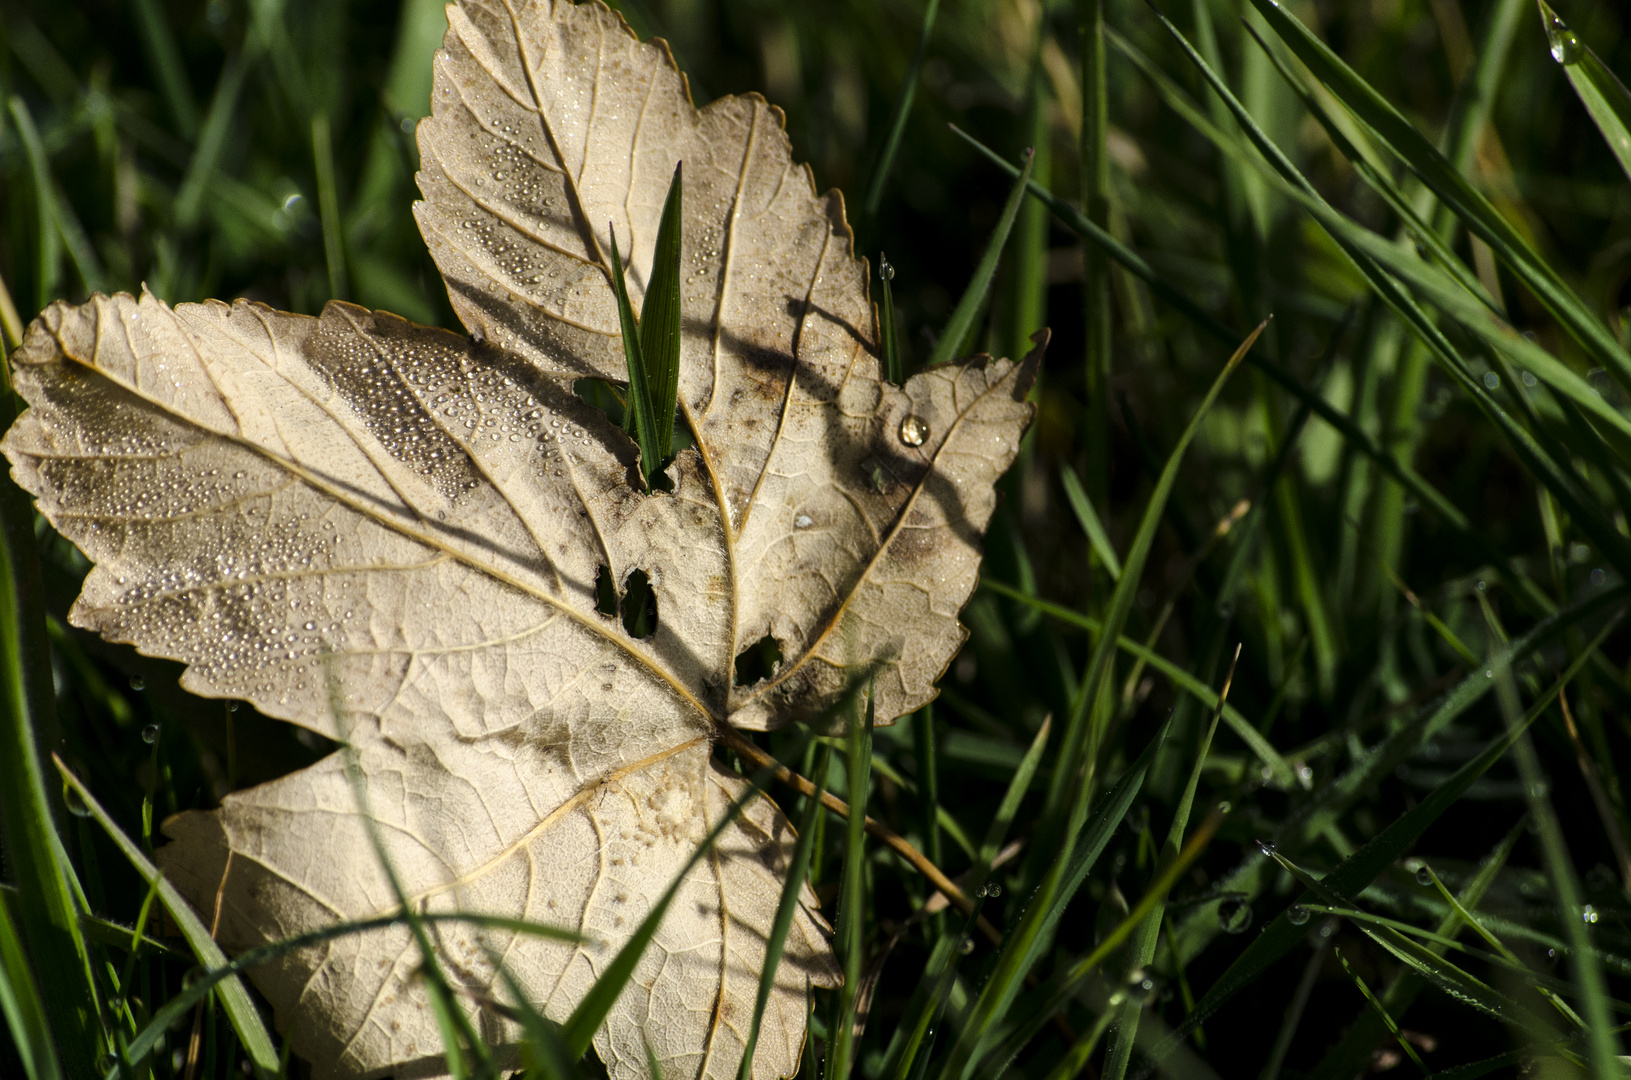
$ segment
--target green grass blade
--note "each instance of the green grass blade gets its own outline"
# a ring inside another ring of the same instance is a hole
[[[190,141],[197,134],[199,121],[197,108],[175,38],[159,0],[135,0],[134,7],[139,31],[166,101],[182,137]]]
[[[1122,635],[1115,640],[1117,648],[1159,672],[1206,708],[1215,708],[1220,704],[1217,693],[1191,673],[1142,643]],[[1291,765],[1267,740],[1253,723],[1234,706],[1224,702],[1222,719],[1243,740],[1279,783],[1285,784],[1294,772]],[[1031,606],[1042,613],[1096,635],[1103,629],[1102,621],[1056,604],[1030,596],[1014,587],[990,578],[983,578],[981,584],[982,588]]]
[[[1156,863],[1154,876],[1159,879],[1179,859],[1199,783],[1234,675],[1240,652],[1237,647],[1210,723],[1195,752],[1195,758],[1186,786],[1174,812],[1168,835]],[[1104,1080],[1122,1080],[1126,1073],[1144,1005],[1143,1001],[1130,998],[1113,1009],[1114,1028],[1100,1073]],[[1164,903],[1158,900],[1135,933],[1127,966],[1129,970],[1144,968],[1153,961],[1165,911]]]
[[[1383,142],[1477,234],[1597,362],[1611,373],[1624,386],[1631,388],[1631,357],[1591,309],[1475,187],[1410,122],[1276,0],[1251,0],[1252,4],[1311,72],[1352,112],[1376,131]]]
[[[879,261],[879,276],[882,299],[880,338],[882,347],[885,379],[898,385],[904,381],[904,376],[892,286],[895,270],[881,251]]]
[[[1102,732],[1094,729],[1091,708],[1108,673],[1121,631],[1133,607],[1156,533],[1160,527],[1184,454],[1227,382],[1264,329],[1265,324],[1259,326],[1235,350],[1215,380],[1171,452],[1144,509],[1138,529],[1128,551],[1123,570],[1105,612],[1103,623],[1072,703],[1050,782],[1044,818],[1057,823],[1068,793],[1079,786],[1089,786]]]
[[[5,1016],[16,1052],[21,1059],[28,1080],[59,1080],[63,1075],[46,1011],[25,951],[7,904],[0,902],[0,1012]]]
[[[715,843],[751,800],[762,796],[764,786],[774,773],[770,767],[756,771],[749,781],[749,789],[732,802],[653,906],[629,939],[602,971],[589,991],[562,1025],[562,1036],[574,1060],[582,1056],[588,1049],[596,1032],[633,975],[639,960],[652,940],[670,905],[692,869],[713,850]]]
[[[645,360],[636,317],[628,295],[623,265],[614,229],[611,234],[612,260],[612,282],[618,307],[622,340],[629,379],[623,429],[633,437],[641,452],[641,473],[649,491],[652,477],[661,469],[661,458],[651,392],[650,372]]]
[[[221,72],[206,118],[175,199],[173,213],[177,227],[185,231],[196,227],[202,214],[205,196],[214,183],[228,140],[238,122],[238,101],[250,66],[247,52],[238,52],[229,57]],[[317,162],[320,201],[323,194],[325,160],[319,155]],[[332,153],[330,149],[327,165],[329,182],[332,186]],[[313,118],[313,137],[315,142],[319,118]],[[328,238],[325,230],[325,247]],[[325,118],[323,130],[327,131]]]
[[[1024,166],[1004,205],[998,223],[974,272],[929,358],[928,366],[932,367],[956,358],[975,328],[975,321],[989,293],[999,261],[1025,195],[1035,157],[1034,153],[1028,153]]]
[[[1631,177],[1631,94],[1622,83],[1558,16],[1543,0],[1538,0],[1540,14],[1549,40],[1553,58],[1563,65],[1567,77],[1591,117],[1598,127],[1625,172]]]
[[[207,971],[225,966],[228,962],[208,929],[187,902],[161,874],[158,869],[112,819],[92,794],[59,759],[56,764],[64,782],[76,792],[91,815],[149,888],[156,888],[161,902],[187,942],[199,964]],[[223,980],[217,988],[218,997],[242,1045],[256,1068],[269,1075],[277,1073],[278,1061],[272,1039],[242,981],[234,976]]]
[[[1061,463],[1061,480],[1068,503],[1089,540],[1092,550],[1113,580],[1119,582],[1122,571],[1121,564],[1099,516],[1095,510],[1074,470],[1068,463]]]
[[[88,1006],[94,994],[94,981],[67,865],[57,857],[60,844],[44,779],[40,745],[50,745],[55,735],[55,701],[45,625],[43,585],[35,546],[33,509],[25,495],[7,476],[0,476],[0,694],[0,816],[8,864],[19,885],[18,922],[67,1076],[89,1076],[98,1052],[97,1022]],[[8,379],[0,389],[0,423],[10,425],[15,402]]]
[[[327,112],[317,111],[311,120],[311,138],[319,211],[330,298],[344,299],[350,296],[344,242],[334,164],[332,135]]]
[[[1469,786],[1512,747],[1512,735],[1498,737],[1420,801],[1322,879],[1325,885],[1344,895],[1357,895],[1410,848],[1433,822],[1462,796]],[[1180,1041],[1303,939],[1303,930],[1282,914],[1270,923],[1209,989],[1173,1035],[1151,1054],[1152,1065],[1159,1065],[1169,1045]],[[1560,636],[1566,629],[1631,596],[1631,589],[1622,588],[1608,591],[1553,615],[1503,651],[1504,664],[1526,656]],[[1493,681],[1478,670],[1470,675],[1431,715],[1445,723],[1490,690]],[[1361,775],[1357,783],[1371,782],[1381,769],[1390,771],[1405,754],[1384,744],[1352,773]],[[1542,708],[1586,663],[1592,648],[1582,651],[1553,686],[1531,709],[1531,720]],[[1418,745],[1421,737],[1419,728],[1406,745]],[[1606,637],[1607,629],[1599,633],[1597,643]]]
[[[205,969],[176,995],[155,1011],[145,1027],[126,1045],[130,1060],[138,1060],[153,1051],[165,1034],[220,985],[289,952],[353,935],[409,922],[408,917],[398,912],[373,918],[335,924],[251,949],[219,966]],[[510,932],[580,945],[593,942],[576,931],[505,917],[455,912],[451,913],[422,913],[416,918],[425,925],[458,924]],[[117,1069],[108,1069],[105,1080],[118,1080]]]
[[[1557,902],[1564,935],[1571,948],[1571,972],[1585,1025],[1585,1041],[1592,1074],[1598,1080],[1615,1080],[1624,1076],[1619,1060],[1620,1048],[1613,1032],[1613,1019],[1606,981],[1599,956],[1592,946],[1590,926],[1585,917],[1580,881],[1573,864],[1563,829],[1548,793],[1552,785],[1526,732],[1538,711],[1532,708],[1530,716],[1523,715],[1510,665],[1493,665],[1498,699],[1514,746],[1514,757],[1530,813],[1538,828],[1543,869]]]
[[[681,245],[683,188],[681,163],[677,163],[667,195],[655,244],[652,268],[639,319],[641,353],[646,363],[658,457],[648,466],[654,470],[660,468],[672,455],[681,341]]]
[[[865,900],[865,813],[871,782],[872,734],[875,718],[875,690],[869,688],[865,715],[852,717],[846,737],[847,795],[852,810],[847,818],[843,876],[840,883],[840,907],[834,950],[843,968],[844,982],[836,996],[828,1029],[825,1080],[847,1080],[851,1072],[855,1022],[867,924]]]
[[[43,309],[58,296],[61,265],[61,239],[55,213],[55,194],[45,150],[29,108],[20,95],[10,98],[10,110],[28,165],[35,206],[35,262],[36,309]]]
[[[1382,1023],[1412,1061],[1424,1075],[1428,1075],[1429,1071],[1410,1041],[1403,1035],[1382,1001],[1375,996],[1360,976],[1353,971],[1347,959],[1338,947],[1334,952],[1344,970],[1370,1005]]]
[[[942,934],[936,943],[897,1029],[898,1037],[892,1042],[879,1075],[897,1080],[920,1080],[926,1073],[934,1041],[934,1027],[938,1024],[957,973],[965,942],[970,941],[986,898],[977,894],[973,910],[959,932]]]
[[[830,762],[830,748],[824,746],[819,755],[815,772],[817,793],[808,799],[798,826],[798,837],[786,873],[776,914],[766,946],[764,966],[760,976],[753,1017],[738,1074],[739,1080],[751,1080],[753,1059],[765,1011],[784,949],[785,941],[798,906],[802,890],[806,887],[816,821],[821,809],[821,796],[824,791]]]
[[[1364,1071],[1372,1059],[1372,1051],[1385,1035],[1381,1020],[1372,1012],[1366,1011],[1353,1023],[1337,1045],[1331,1048],[1311,1074],[1311,1080],[1348,1080]],[[1457,898],[1467,908],[1474,908],[1505,865],[1518,841],[1526,832],[1527,820],[1521,820],[1480,864],[1477,872]],[[1402,970],[1390,983],[1382,995],[1382,1003],[1392,1014],[1404,1015],[1427,984],[1411,970]],[[1452,909],[1435,929],[1438,935],[1453,937],[1463,924],[1460,915]]]
[[[1102,249],[1092,246],[1086,253],[1083,278],[1084,380],[1088,493],[1102,502],[1108,496],[1110,411],[1110,379],[1112,364],[1112,293],[1108,259]],[[1105,0],[1077,0],[1076,11],[1081,43],[1081,127],[1078,151],[1081,216],[1102,231],[1108,230],[1110,184],[1107,58],[1105,47]]]
[[[872,177],[863,206],[865,218],[872,219],[876,214],[906,127],[916,92],[920,73],[925,61],[938,11],[940,0],[927,0],[918,41],[891,113],[884,144]]]

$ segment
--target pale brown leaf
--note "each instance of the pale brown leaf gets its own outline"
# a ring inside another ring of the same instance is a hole
[[[366,834],[364,812],[378,820],[391,862],[418,908],[503,914],[585,930],[607,944],[587,948],[437,923],[438,950],[478,1031],[497,1048],[520,1037],[517,1027],[483,1002],[507,999],[496,956],[547,1014],[563,1020],[745,784],[709,759],[720,724],[759,729],[826,715],[861,674],[875,671],[880,721],[923,705],[964,636],[956,615],[973,588],[995,480],[1016,452],[1037,359],[946,364],[897,387],[881,380],[863,263],[854,258],[838,195],[817,196],[807,169],[793,163],[779,112],[752,94],[695,109],[664,46],[640,42],[603,6],[471,0],[451,9],[431,118],[421,125],[420,224],[470,338],[335,302],[317,319],[246,302],[168,307],[148,294],[51,307],[12,359],[29,408],[3,441],[16,478],[95,565],[71,616],[75,624],[187,664],[183,685],[205,696],[237,698],[354,747],[368,794],[359,807],[338,757],[166,823],[165,870],[203,912],[220,903],[219,938],[232,950],[396,907]],[[594,1045],[614,1077],[645,1077],[648,1041],[670,1078],[735,1076],[792,837],[782,814],[760,797],[692,874]],[[320,1076],[442,1075],[441,1045],[406,928],[340,938],[253,971],[286,1033]],[[605,261],[609,221],[632,247],[631,282],[638,303],[669,178],[677,160],[686,162],[681,410],[696,443],[669,467],[672,493],[637,490],[634,445],[572,388],[585,375],[621,381],[623,359]],[[792,1074],[803,1046],[807,988],[837,981],[814,896],[806,888],[752,1067],[759,1079]],[[607,572],[621,593],[640,570],[657,596],[656,632],[638,640],[596,606],[596,577]],[[783,663],[755,686],[734,686],[735,657],[769,634]]]

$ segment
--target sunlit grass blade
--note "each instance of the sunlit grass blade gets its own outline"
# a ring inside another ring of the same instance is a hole
[[[798,825],[798,836],[785,876],[776,914],[766,946],[764,965],[759,979],[754,1012],[738,1074],[739,1080],[751,1080],[753,1061],[767,1004],[773,988],[787,937],[803,891],[806,887],[816,821],[822,807],[819,792],[824,790],[829,767],[830,747],[823,746],[817,757],[818,763],[814,773],[817,778],[818,794],[808,799]]]
[[[1567,78],[1609,145],[1624,171],[1631,177],[1631,94],[1624,85],[1578,37],[1544,0],[1538,0],[1541,18],[1547,34],[1553,56],[1564,68]]]
[[[1121,575],[1104,613],[1103,625],[1078,684],[1050,780],[1044,828],[1057,829],[1067,794],[1079,785],[1089,787],[1103,732],[1093,726],[1105,721],[1092,714],[1099,688],[1109,673],[1119,637],[1134,604],[1156,533],[1161,525],[1185,452],[1229,379],[1264,330],[1266,321],[1238,345],[1196,410],[1172,450],[1143,511],[1140,524],[1128,551]]]
[[[59,1080],[63,1075],[48,1017],[30,963],[6,903],[0,903],[0,1014],[4,1015],[12,1037],[12,1044],[29,1080]]]
[[[587,1051],[595,1034],[634,974],[637,964],[654,937],[671,904],[693,868],[712,851],[719,838],[732,826],[750,801],[763,796],[763,788],[773,774],[773,768],[760,768],[748,780],[748,788],[729,805],[661,895],[652,905],[646,916],[613,958],[603,967],[593,985],[561,1027],[563,1039],[574,1061]]]
[[[997,224],[967,286],[935,345],[928,362],[930,368],[961,356],[965,341],[974,333],[976,320],[987,299],[1002,253],[1018,213],[1019,206],[1026,194],[1034,159],[1034,152],[1028,152],[1019,176],[1004,205]]]
[[[847,1080],[853,1067],[852,1054],[867,922],[865,899],[865,811],[871,784],[872,733],[875,722],[875,687],[868,687],[865,712],[850,717],[846,739],[847,795],[852,809],[846,823],[843,875],[840,882],[840,902],[834,951],[843,970],[844,983],[834,997],[828,1032],[824,1077],[828,1080]]]
[[[1121,574],[1121,564],[1101,520],[1075,472],[1067,462],[1061,465],[1061,481],[1068,503],[1087,537],[1093,551],[1113,581],[1119,581]]]
[[[1199,783],[1235,673],[1241,649],[1237,646],[1219,695],[1219,703],[1195,751],[1195,757],[1185,789],[1176,806],[1167,837],[1155,865],[1155,877],[1159,878],[1180,858],[1189,821]],[[1115,1014],[1114,1027],[1100,1072],[1104,1080],[1121,1080],[1125,1076],[1144,1004],[1142,1000],[1129,999],[1110,1010]],[[1163,922],[1164,904],[1158,900],[1135,933],[1133,942],[1129,947],[1128,970],[1138,970],[1152,963]]]
[[[683,163],[677,163],[666,198],[655,243],[652,268],[639,319],[641,353],[645,361],[658,457],[646,467],[653,470],[660,468],[672,454],[681,346],[681,243],[683,190],[682,173]]]
[[[892,286],[895,269],[884,254],[880,252],[878,269],[882,301],[881,306],[880,343],[882,347],[885,379],[898,385],[904,381],[904,376]]]
[[[1253,6],[1312,73],[1352,112],[1376,131],[1382,141],[1478,235],[1587,351],[1624,386],[1631,387],[1631,357],[1585,302],[1473,185],[1406,118],[1284,7],[1271,0],[1251,0]]]
[[[227,960],[207,928],[180,893],[163,877],[158,869],[112,819],[82,782],[58,758],[56,765],[64,782],[75,791],[90,814],[150,889],[156,889],[160,901],[188,944],[199,964],[207,971],[225,966]],[[222,980],[217,989],[218,997],[244,1048],[256,1068],[267,1074],[276,1074],[278,1062],[272,1039],[242,981],[234,976]]]
[[[1324,884],[1341,895],[1357,895],[1408,850],[1432,823],[1460,798],[1469,786],[1513,746],[1511,733],[1498,738],[1323,878]],[[1151,1064],[1138,1074],[1142,1077],[1161,1062],[1170,1044],[1175,1044],[1263,973],[1268,967],[1302,941],[1304,932],[1283,913],[1275,918],[1219,977],[1169,1039],[1151,1053]],[[1631,596],[1631,589],[1612,589],[1550,617],[1502,652],[1509,664],[1560,637],[1564,630],[1598,614]],[[1492,681],[1481,670],[1470,674],[1430,715],[1442,725],[1490,691]],[[1549,690],[1532,705],[1528,720],[1533,721],[1554,695],[1573,678],[1617,621],[1612,619],[1591,645],[1580,653]],[[1368,756],[1364,765],[1351,771],[1355,784],[1373,783],[1377,770],[1390,771],[1408,751],[1384,745]],[[1427,723],[1413,729],[1405,747],[1418,746]],[[1303,828],[1311,831],[1312,820],[1305,820]],[[1388,742],[1401,740],[1396,734]]]
[[[627,292],[624,269],[614,228],[611,233],[612,272],[611,276],[619,314],[621,334],[628,375],[628,389],[623,429],[633,437],[641,453],[641,474],[649,490],[652,478],[662,468],[650,381],[650,371],[645,359],[636,317]]]
[[[921,25],[918,41],[891,112],[884,144],[874,169],[863,206],[864,216],[868,219],[874,218],[881,203],[884,190],[908,122],[920,75],[928,50],[939,7],[940,0],[927,0]]]
[[[1409,1040],[1404,1036],[1384,1005],[1372,992],[1360,976],[1354,972],[1347,959],[1338,947],[1334,952],[1343,968],[1389,1032],[1424,1076],[1429,1075],[1429,1070]]]

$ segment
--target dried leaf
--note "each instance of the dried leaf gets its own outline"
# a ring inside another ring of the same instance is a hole
[[[235,698],[353,746],[396,873],[423,911],[463,909],[578,927],[608,942],[605,951],[436,924],[438,951],[477,1030],[496,1047],[520,1039],[519,1027],[485,1003],[508,998],[494,955],[546,1014],[562,1020],[745,783],[709,759],[719,725],[761,729],[822,716],[860,673],[875,671],[880,720],[924,704],[964,636],[956,615],[973,588],[995,480],[1015,454],[1040,350],[1021,364],[977,358],[928,370],[899,387],[882,380],[864,264],[854,258],[838,195],[817,196],[807,168],[793,164],[780,113],[753,94],[694,109],[665,46],[640,42],[604,6],[465,0],[436,59],[434,115],[422,124],[419,221],[470,338],[336,302],[315,319],[244,301],[168,307],[149,294],[54,305],[35,322],[12,362],[30,406],[2,446],[43,513],[96,564],[70,617],[76,624],[188,665],[182,684],[205,696]],[[758,798],[690,879],[594,1045],[614,1077],[648,1076],[647,1042],[669,1078],[735,1075],[793,837],[778,809]],[[338,755],[167,823],[161,864],[232,950],[395,907]],[[442,1075],[440,1043],[406,927],[346,937],[255,971],[284,1031],[319,1076]],[[572,390],[578,377],[622,378],[623,357],[608,266],[609,222],[631,242],[630,290],[643,291],[669,177],[685,161],[680,411],[696,442],[668,467],[673,492],[643,492],[632,441]],[[759,1079],[792,1074],[803,1043],[807,988],[837,979],[823,923],[806,888],[752,1064]],[[638,640],[595,603],[603,573],[623,592],[643,573],[656,600],[656,630]],[[770,635],[783,660],[753,686],[734,685],[735,659]]]

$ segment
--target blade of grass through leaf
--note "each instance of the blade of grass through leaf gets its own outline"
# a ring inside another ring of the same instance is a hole
[[[883,353],[885,378],[898,385],[904,381],[904,376],[895,311],[892,286],[895,270],[881,251],[879,261],[879,275],[882,300],[880,335]]]
[[[658,457],[647,468],[653,472],[662,467],[672,453],[681,345],[681,243],[683,190],[682,173],[683,163],[677,163],[666,198],[655,243],[652,268],[639,319],[641,353],[645,361]]]
[[[892,110],[883,147],[873,173],[864,204],[864,217],[869,220],[875,217],[904,132],[907,124],[917,88],[918,79],[926,57],[938,11],[940,0],[927,0],[918,41]]]
[[[1500,213],[1410,122],[1276,0],[1251,0],[1253,6],[1306,66],[1349,110],[1375,130],[1383,143],[1448,205],[1474,233],[1478,234],[1599,365],[1603,366],[1625,387],[1631,388],[1631,358],[1591,309]]]
[[[843,969],[844,981],[834,999],[828,1031],[825,1080],[848,1080],[852,1066],[852,1055],[867,922],[865,902],[865,813],[871,782],[872,732],[875,722],[875,687],[868,687],[865,713],[850,716],[846,741],[847,793],[852,811],[847,820],[843,875],[840,884],[840,910],[834,950]]]
[[[157,891],[161,902],[185,939],[201,967],[208,971],[226,966],[227,960],[207,928],[180,893],[163,877],[158,869],[112,819],[88,789],[59,758],[53,757],[63,780],[78,796],[91,815],[149,888]],[[267,1074],[275,1074],[279,1066],[271,1037],[241,980],[233,976],[223,980],[217,989],[218,997],[237,1035],[255,1068]]]
[[[661,462],[650,383],[650,372],[646,363],[635,314],[627,292],[624,270],[615,232],[611,228],[612,268],[611,277],[619,313],[621,335],[628,374],[628,390],[624,420],[624,430],[633,437],[641,452],[641,473],[648,491]]]
[[[1344,895],[1358,894],[1411,847],[1432,823],[1465,794],[1466,789],[1512,746],[1511,733],[1497,738],[1420,801],[1325,876],[1324,883]],[[1138,1077],[1142,1080],[1161,1064],[1170,1045],[1174,1046],[1303,939],[1303,931],[1283,913],[1270,923],[1212,985],[1171,1037],[1153,1051]],[[1515,660],[1528,656],[1572,626],[1631,596],[1631,589],[1622,588],[1569,607],[1546,620],[1508,648],[1506,654]],[[1429,715],[1443,725],[1489,691],[1493,680],[1475,670]],[[1617,621],[1611,619],[1589,648],[1580,652],[1550,689],[1531,706],[1531,719],[1538,716],[1553,696],[1575,676]],[[1383,744],[1356,770],[1361,784],[1380,769],[1390,770],[1403,755]],[[1422,724],[1403,740],[1412,747],[1420,742]]]
[[[771,933],[767,941],[764,964],[759,981],[753,1017],[738,1074],[739,1080],[751,1080],[753,1061],[764,1015],[783,953],[786,940],[803,891],[806,887],[816,821],[821,809],[819,792],[824,790],[830,762],[830,747],[823,746],[819,753],[814,774],[817,778],[818,794],[808,799],[798,825],[798,838],[788,865]]]
[[[988,241],[986,248],[962,296],[953,311],[929,358],[927,366],[932,367],[959,357],[965,341],[974,332],[976,319],[987,298],[1004,248],[1026,191],[1035,157],[1034,152],[1028,152],[1019,176],[1004,205],[996,227]]]
[[[1241,649],[1238,644],[1218,696],[1219,703],[1195,752],[1195,759],[1184,791],[1175,809],[1170,829],[1155,866],[1154,876],[1159,879],[1181,855],[1185,833],[1203,769],[1233,680]],[[1111,1010],[1114,1016],[1112,1035],[1099,1073],[1105,1080],[1121,1080],[1125,1076],[1145,1001],[1129,997]],[[1143,969],[1153,961],[1162,925],[1165,905],[1158,900],[1135,934],[1127,964],[1129,970]]]

